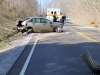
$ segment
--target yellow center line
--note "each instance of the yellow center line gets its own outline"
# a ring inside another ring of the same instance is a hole
[[[90,40],[99,44],[100,44],[98,41],[86,35],[81,32],[80,32],[69,26],[66,27],[70,29],[79,35],[83,37],[88,40]]]

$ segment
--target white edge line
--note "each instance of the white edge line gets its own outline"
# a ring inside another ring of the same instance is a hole
[[[24,74],[26,70],[30,60],[33,53],[36,45],[38,41],[38,40],[37,38],[32,48],[26,61],[19,75],[24,75]]]

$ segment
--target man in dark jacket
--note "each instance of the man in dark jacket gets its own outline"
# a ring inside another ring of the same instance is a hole
[[[64,25],[66,18],[65,12],[62,16],[62,22]]]
[[[53,22],[57,22],[57,19],[58,17],[56,13],[53,15]]]

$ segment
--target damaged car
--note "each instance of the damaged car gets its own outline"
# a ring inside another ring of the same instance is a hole
[[[14,28],[14,30],[17,30],[23,34],[27,34],[35,32],[62,32],[63,30],[63,24],[59,22],[52,22],[44,17],[31,17],[22,21],[20,20],[18,21],[16,26],[18,27]]]

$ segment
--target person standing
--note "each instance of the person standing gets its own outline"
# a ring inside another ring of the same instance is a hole
[[[65,24],[66,17],[65,13],[63,13],[62,18],[62,23]]]
[[[57,22],[57,19],[58,17],[56,13],[54,13],[53,18],[53,22]]]

